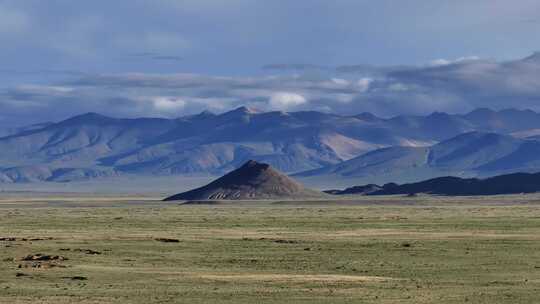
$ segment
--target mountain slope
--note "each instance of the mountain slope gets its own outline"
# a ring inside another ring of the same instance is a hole
[[[343,179],[351,182],[384,183],[392,181],[411,182],[439,176],[451,175],[468,177],[479,176],[489,176],[511,172],[540,170],[540,141],[518,139],[510,136],[492,133],[469,132],[439,143],[430,147],[417,148],[407,147],[393,147],[376,150],[336,165],[332,165],[319,169],[303,172],[295,175],[306,180],[315,179]]]
[[[497,111],[480,109],[464,115],[436,113],[426,116],[401,116],[385,119],[368,113],[346,116],[311,111],[297,112],[260,112],[244,107],[221,114],[204,113],[172,119],[141,118],[135,119],[118,119],[91,113],[80,115],[58,123],[48,123],[21,129],[18,133],[0,138],[0,182],[11,182],[45,180],[69,181],[71,177],[81,179],[125,174],[156,175],[222,174],[237,167],[248,159],[266,162],[281,171],[291,173],[321,169],[320,174],[330,173],[348,177],[372,176],[395,180],[410,173],[410,167],[416,168],[415,177],[429,177],[443,169],[447,171],[463,170],[465,175],[472,166],[484,172],[512,171],[516,165],[524,169],[537,166],[533,145],[514,150],[513,138],[495,139],[486,138],[483,145],[477,144],[475,153],[467,152],[468,142],[453,142],[430,149],[425,148],[465,132],[487,129],[503,134],[518,134],[522,136],[536,134],[540,127],[540,114],[530,111],[509,110]],[[364,153],[387,147],[393,147],[370,155]],[[333,167],[351,159],[355,161]],[[502,140],[496,144],[489,141]]]

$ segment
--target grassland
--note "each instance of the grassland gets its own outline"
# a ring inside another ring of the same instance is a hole
[[[9,238],[0,242],[0,303],[462,303],[537,303],[540,296],[540,203],[538,197],[450,198],[383,198],[336,202],[270,203],[208,206],[202,205],[182,206],[172,203],[163,204],[149,198],[51,197],[39,198],[17,195],[0,199],[0,237]],[[50,261],[20,261],[23,257],[37,254],[65,257]],[[167,243],[157,238],[172,239]]]

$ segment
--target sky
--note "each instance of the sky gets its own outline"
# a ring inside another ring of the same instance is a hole
[[[22,125],[44,121],[56,121],[85,112],[95,112],[118,117],[154,116],[176,117],[206,110],[221,112],[245,105],[265,110],[312,110],[349,114],[369,111],[382,116],[427,114],[434,111],[465,112],[481,106],[497,109],[513,107],[540,110],[540,55],[534,53],[540,49],[540,2],[536,0],[415,0],[403,1],[381,0],[105,0],[82,1],[62,0],[0,0],[0,127]]]

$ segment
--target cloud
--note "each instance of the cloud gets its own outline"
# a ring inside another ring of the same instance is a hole
[[[156,109],[156,110],[165,112],[178,111],[182,110],[186,105],[185,101],[179,98],[174,97],[170,97],[158,96],[159,97],[155,97],[151,98],[153,104]]]
[[[331,78],[331,81],[336,84],[342,86],[346,86],[350,85],[350,82],[347,80],[340,78]]]
[[[23,92],[39,95],[44,95],[48,96],[53,95],[62,95],[70,93],[74,91],[74,88],[63,86],[40,85],[22,85],[16,88],[16,89],[22,92],[25,91]]]
[[[374,79],[366,77],[358,80],[356,84],[360,90],[362,92],[366,92],[369,88]]]
[[[473,61],[480,60],[480,57],[476,56],[467,56],[465,57],[461,57],[453,60],[443,59],[437,59],[430,62],[430,65],[433,66],[441,66],[448,65],[456,63],[464,62],[469,61]]]
[[[301,95],[296,93],[286,92],[276,92],[270,97],[269,104],[270,108],[276,110],[285,110],[296,107],[304,104],[308,102],[305,97]]]
[[[434,111],[465,112],[482,106],[497,109],[513,107],[540,110],[540,53],[523,59],[501,62],[480,59],[468,60],[455,60],[443,65],[428,65],[405,67],[384,67],[372,73],[343,73],[335,69],[332,73],[319,75],[299,73],[292,75],[286,73],[269,76],[235,77],[214,76],[198,74],[159,74],[137,73],[101,74],[72,74],[70,80],[46,85],[26,84],[0,89],[0,112],[11,114],[5,119],[21,124],[63,119],[69,116],[91,111],[113,116],[124,117],[148,116],[171,117],[194,114],[204,110],[222,112],[241,106],[251,106],[264,110],[322,110],[347,115],[368,111],[382,116],[427,114]]]
[[[401,1],[330,1],[316,0],[279,1],[226,0],[78,1],[0,0],[0,124],[21,124],[60,119],[89,111],[120,117],[154,116],[171,117],[192,114],[208,109],[215,112],[223,112],[242,105],[252,105],[265,110],[325,110],[347,115],[367,111],[380,115],[425,114],[434,111],[464,112],[477,107],[503,108],[510,107],[540,109],[540,54],[517,60],[497,61],[462,55],[477,54],[484,58],[508,58],[539,47],[534,37],[538,28],[530,25],[539,20],[540,2],[536,0],[508,1]],[[252,70],[265,64],[262,70]]]

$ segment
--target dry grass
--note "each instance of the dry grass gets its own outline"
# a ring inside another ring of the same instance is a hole
[[[415,203],[408,198],[403,202],[398,198],[380,198],[375,201],[311,202],[301,203],[220,205],[212,206],[183,206],[123,198],[57,198],[53,200],[17,197],[0,201],[0,237],[15,237],[15,240],[0,241],[0,303],[443,303],[534,303],[540,296],[540,209],[535,196],[525,197],[512,196],[492,198],[417,198]],[[32,262],[20,262],[21,257],[38,253],[64,256],[68,260],[56,262],[56,266],[32,267]],[[157,238],[178,239],[177,243],[158,242]],[[101,254],[86,254],[88,248]]]

